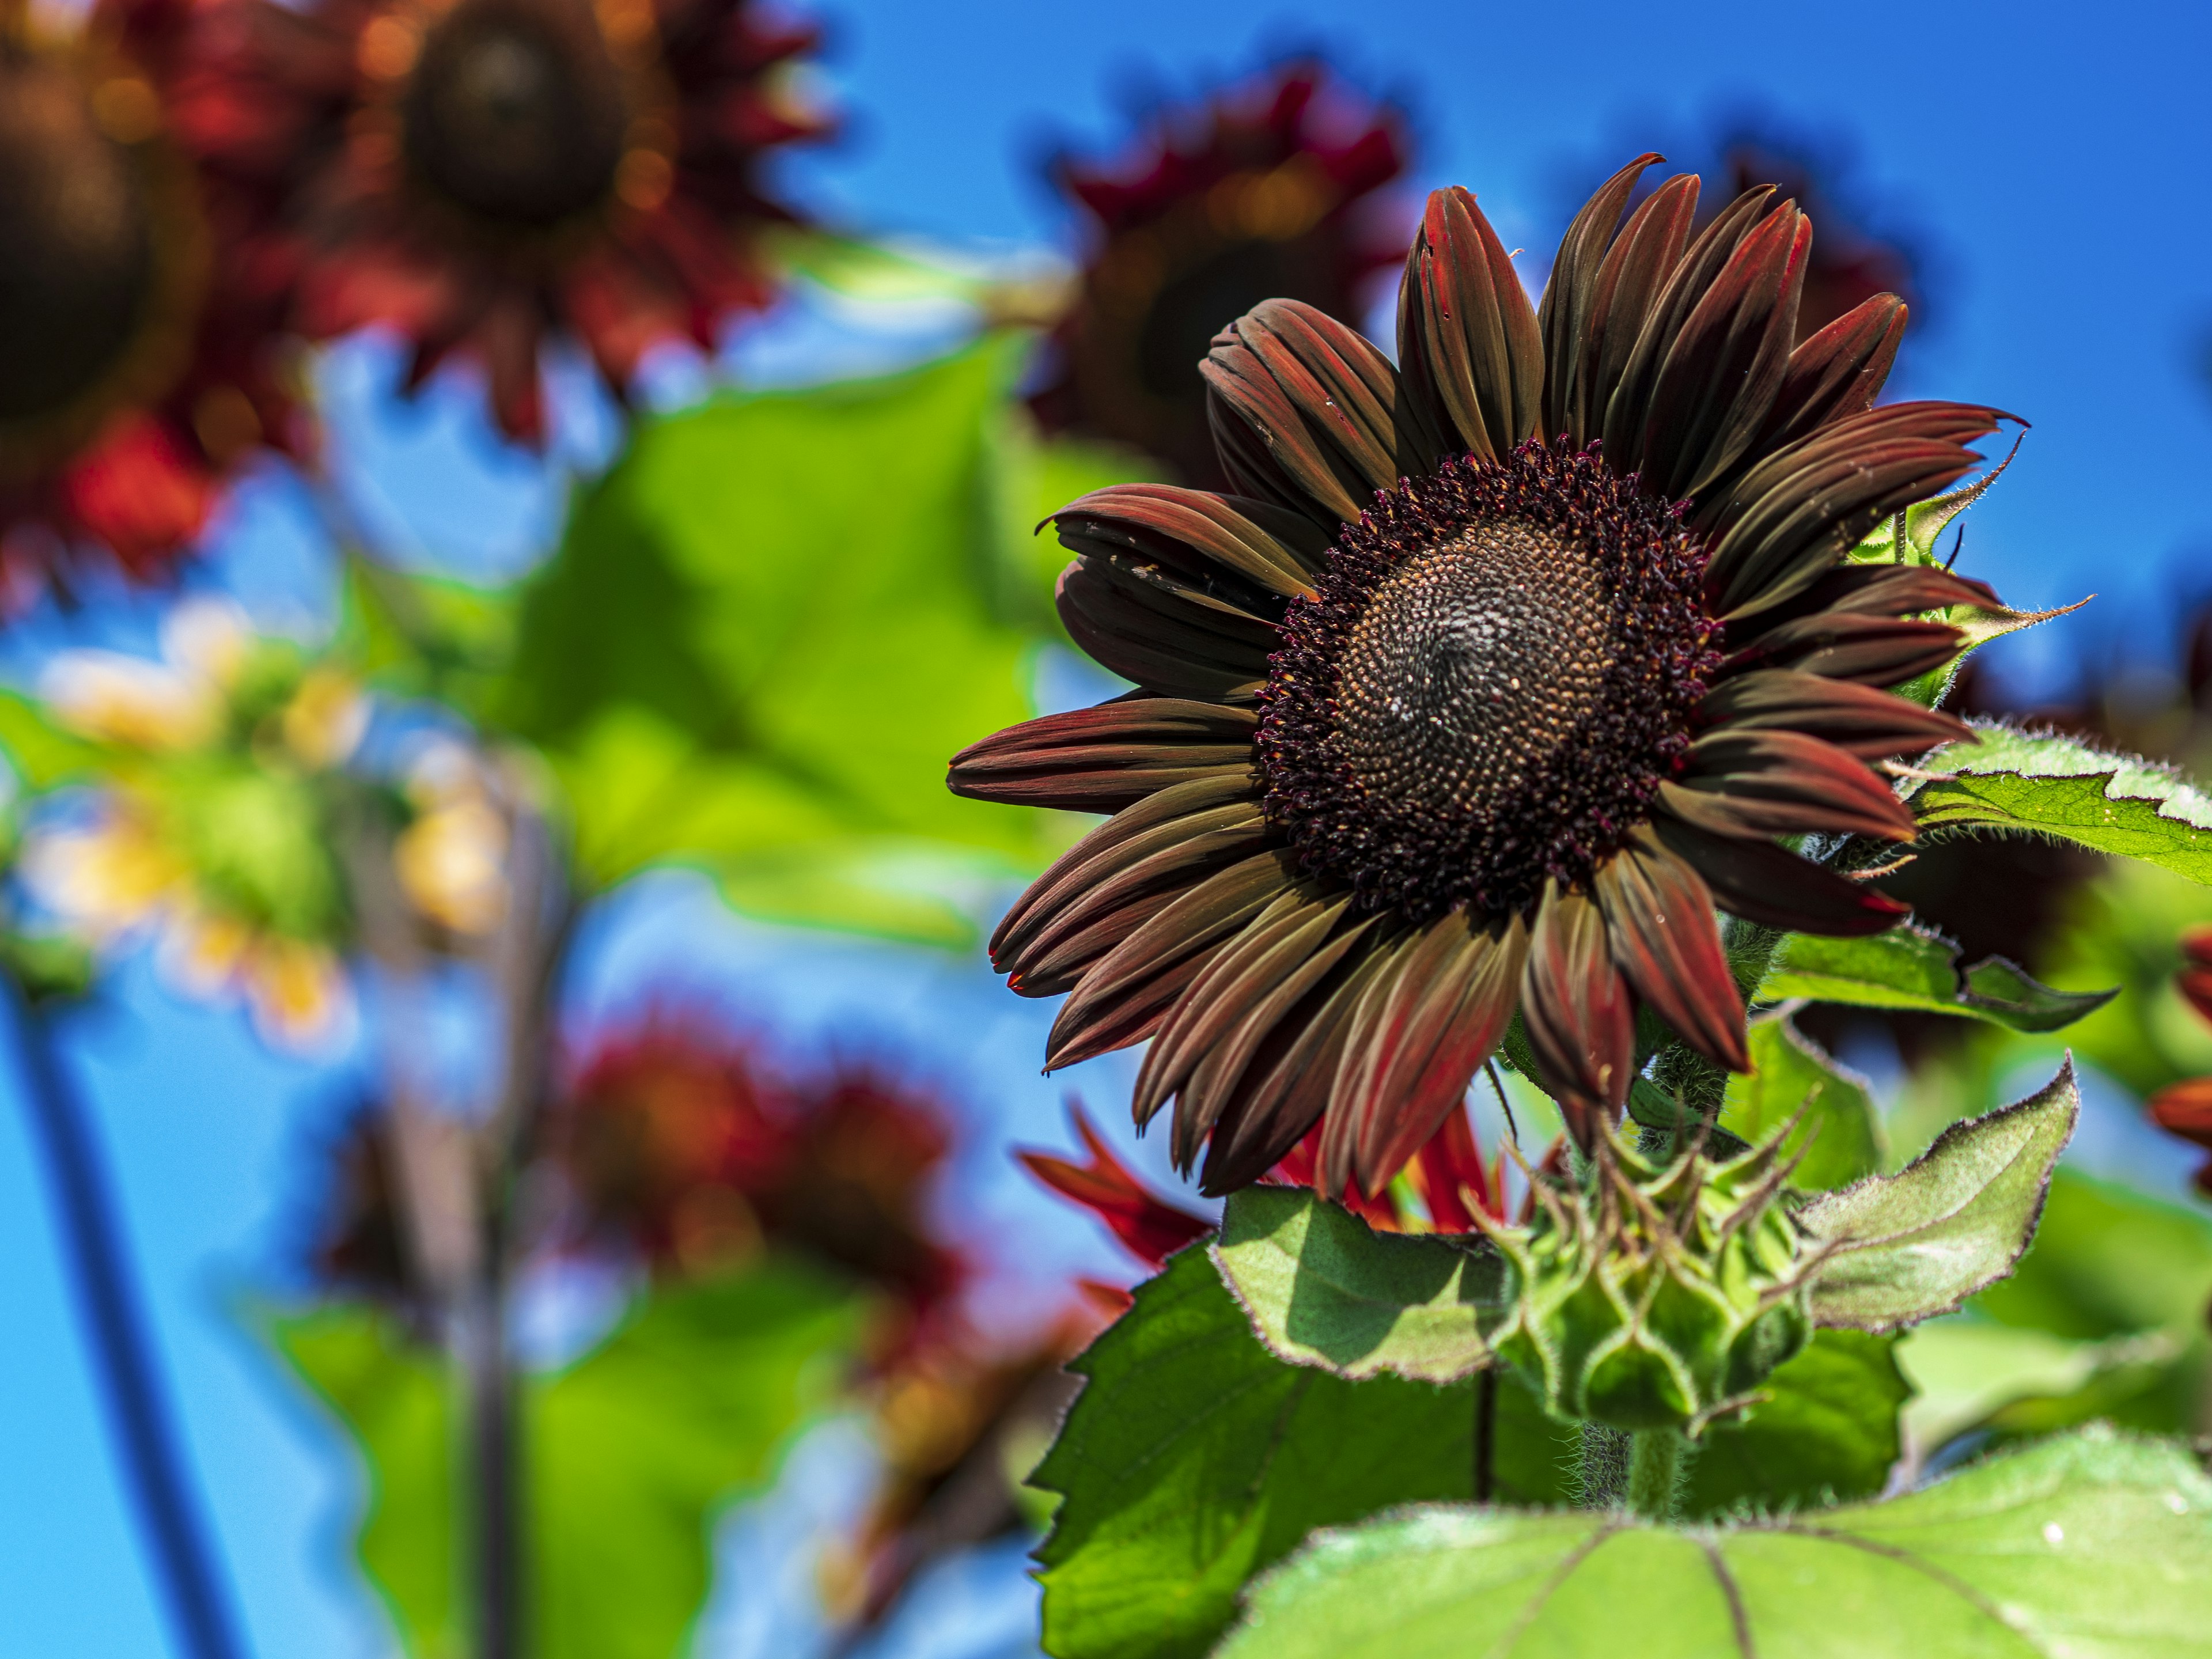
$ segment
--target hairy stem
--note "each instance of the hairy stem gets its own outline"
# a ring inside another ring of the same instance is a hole
[[[1680,1432],[1668,1427],[1635,1432],[1630,1455],[1626,1497],[1629,1508],[1638,1514],[1658,1521],[1672,1520],[1677,1510],[1685,1443]]]
[[[192,1659],[239,1659],[245,1650],[189,1478],[136,1284],[120,1237],[112,1192],[82,1105],[56,1054],[47,1023],[10,975],[0,975],[0,997],[12,1022],[21,1090],[54,1201],[83,1320],[139,1520],[166,1596],[179,1652]]]
[[[1584,1509],[1610,1509],[1622,1503],[1627,1483],[1631,1437],[1625,1432],[1587,1420],[1581,1425],[1574,1475],[1577,1503]]]

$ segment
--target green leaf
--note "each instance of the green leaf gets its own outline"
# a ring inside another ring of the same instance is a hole
[[[1913,1383],[1916,1396],[1905,1408],[1905,1421],[1912,1439],[1923,1453],[1933,1452],[1960,1435],[2032,1401],[2051,1402],[2078,1395],[2120,1372],[2166,1364],[2177,1357],[2179,1344],[2165,1331],[2095,1341],[2069,1340],[2042,1330],[1999,1323],[1969,1310],[1957,1316],[1929,1322],[1902,1338],[1898,1358]]]
[[[2212,1625],[2212,1483],[2180,1448],[2104,1431],[2083,1432],[1986,1462],[1899,1499],[1719,1528],[1664,1528],[1619,1512],[1551,1514],[1432,1508],[1324,1536],[1254,1589],[1249,1616],[1221,1650],[1224,1659],[1569,1659],[1632,1649],[1642,1659],[1705,1659],[1718,1654],[1893,1659],[1896,1654],[2138,1656],[2202,1651]]]
[[[54,723],[40,703],[17,692],[0,690],[0,750],[27,789],[39,793],[98,775],[104,769],[106,751],[105,746],[66,731]]]
[[[1880,1123],[1868,1080],[1842,1066],[1796,1030],[1785,1017],[1754,1021],[1747,1033],[1753,1070],[1729,1077],[1722,1115],[1723,1125],[1752,1144],[1761,1142],[1796,1116],[1799,1121],[1784,1146],[1788,1153],[1804,1152],[1791,1182],[1802,1189],[1820,1190],[1837,1187],[1878,1171],[1883,1161]]]
[[[501,675],[513,658],[518,620],[518,595],[512,588],[484,588],[434,574],[404,572],[356,554],[346,562],[333,654],[363,680],[400,695],[436,697],[477,718],[501,690]]]
[[[1765,1514],[1865,1498],[1881,1492],[1900,1451],[1899,1410],[1912,1392],[1894,1357],[1898,1339],[1846,1330],[1822,1330],[1802,1352],[1778,1369],[1760,1387],[1769,1397],[1745,1419],[1710,1428],[1698,1442],[1683,1499],[1685,1514],[1696,1517],[1738,1510]]]
[[[823,1398],[834,1370],[821,1362],[846,1350],[854,1326],[845,1291],[796,1267],[775,1266],[736,1277],[654,1293],[611,1339],[567,1371],[529,1381],[524,1406],[535,1650],[546,1659],[669,1659],[679,1653],[709,1584],[711,1517],[717,1506],[768,1480],[775,1450]],[[294,1368],[337,1413],[367,1458],[371,1494],[357,1543],[362,1565],[416,1659],[455,1659],[468,1651],[456,1577],[459,1542],[451,1386],[440,1357],[415,1346],[386,1314],[360,1306],[338,1305],[269,1322],[272,1338]]]
[[[2078,1119],[2078,1095],[2069,1060],[2047,1086],[2020,1103],[1948,1127],[1918,1160],[1894,1176],[1876,1176],[1812,1200],[1796,1216],[1814,1246],[1827,1253],[1812,1284],[1812,1310],[1816,1323],[1883,1332],[1945,1312],[2012,1271],[2033,1238],[2055,1164]]]
[[[941,941],[966,936],[993,886],[1034,867],[1049,848],[1043,814],[955,798],[943,785],[947,759],[967,743],[1027,716],[1030,664],[1040,638],[1001,592],[1002,489],[996,453],[1019,343],[997,337],[936,364],[884,380],[727,399],[640,428],[629,454],[580,501],[560,552],[526,596],[514,670],[499,708],[507,724],[549,750],[570,803],[580,860],[589,878],[607,885],[653,862],[690,862],[721,876],[732,901],[760,914]]]
[[[2065,1168],[2052,1182],[2034,1246],[2012,1276],[1975,1298],[1978,1310],[2008,1325],[2040,1328],[2066,1338],[2094,1342],[2154,1330],[2192,1333],[2203,1328],[2212,1297],[2212,1217],[2150,1195]]]
[[[1929,931],[1907,925],[1859,939],[1841,939],[1802,934],[1786,936],[1757,995],[1760,1000],[1773,1002],[1792,1000],[1938,1013],[1978,1018],[2019,1031],[2055,1031],[2093,1012],[2112,1000],[2118,991],[2066,994],[2042,985],[2012,962],[1994,956],[1960,973],[1957,945]]]
[[[1507,1268],[1503,1256],[1479,1242],[1374,1232],[1361,1218],[1304,1188],[1258,1186],[1237,1193],[1226,1202],[1220,1234],[1209,1249],[1219,1271],[1267,1346],[1285,1361],[1359,1379],[1385,1371],[1413,1380],[1443,1383],[1468,1375],[1492,1358],[1481,1331],[1482,1316],[1504,1311]]]
[[[2141,860],[2175,872],[2201,884],[2212,884],[2212,801],[2171,769],[2136,757],[2103,752],[2069,738],[2031,733],[1995,723],[1978,723],[1974,740],[1934,751],[1917,768],[1926,776],[1909,798],[1923,830],[1979,825],[2068,840],[2097,851]]]
[[[1473,1483],[1474,1382],[1437,1387],[1383,1376],[1354,1382],[1310,1366],[1284,1364],[1263,1347],[1203,1249],[1188,1249],[1135,1292],[1134,1305],[1070,1366],[1085,1383],[1032,1484],[1062,1496],[1051,1535],[1041,1550],[1044,1648],[1059,1659],[1178,1659],[1206,1652],[1232,1617],[1245,1579],[1290,1552],[1314,1527],[1352,1522],[1401,1503],[1468,1498]],[[1556,1503],[1564,1498],[1559,1473],[1571,1432],[1545,1419],[1526,1391],[1502,1378],[1498,1382],[1497,1494],[1509,1501]]]

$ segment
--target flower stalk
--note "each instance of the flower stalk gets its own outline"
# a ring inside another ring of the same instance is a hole
[[[1633,1437],[1630,1455],[1626,1498],[1628,1506],[1634,1513],[1661,1522],[1673,1519],[1677,1512],[1686,1442],[1680,1432],[1669,1427],[1639,1431]]]

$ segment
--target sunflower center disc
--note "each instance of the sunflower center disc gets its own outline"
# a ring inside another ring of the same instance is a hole
[[[1380,496],[1359,525],[1345,525],[1313,597],[1291,602],[1266,690],[1257,745],[1269,817],[1285,830],[1309,870],[1349,885],[1367,908],[1390,907],[1419,923],[1458,906],[1493,915],[1525,908],[1548,877],[1582,884],[1638,823],[1686,749],[1717,634],[1699,598],[1705,551],[1672,509],[1611,471],[1595,452],[1548,448],[1532,441],[1499,463],[1461,459]]]
[[[155,284],[155,238],[144,186],[131,155],[97,128],[76,77],[53,66],[20,64],[0,68],[0,422],[27,421],[59,412],[98,385],[127,352],[145,320]]]
[[[627,114],[621,72],[591,11],[572,0],[468,0],[442,19],[427,40],[403,103],[404,149],[413,172],[441,193],[491,221],[518,229],[543,228],[599,205],[613,187],[626,140]]]
[[[1525,523],[1476,526],[1445,546],[1419,556],[1379,587],[1352,635],[1340,672],[1338,740],[1351,776],[1370,794],[1416,811],[1486,815],[1526,787],[1540,765],[1567,742],[1602,695],[1613,645],[1605,635],[1606,598],[1591,550]]]

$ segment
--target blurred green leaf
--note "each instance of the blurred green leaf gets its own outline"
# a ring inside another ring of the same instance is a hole
[[[2010,1279],[1982,1292],[1974,1304],[1984,1315],[2007,1324],[2029,1326],[2073,1339],[2094,1341],[2160,1328],[2186,1330],[2200,1326],[2212,1301],[2212,1217],[2069,1169],[2060,1171],[2052,1183],[2033,1247]]]
[[[1797,1212],[1797,1221],[1824,1262],[1812,1284],[1812,1312],[1817,1323],[1881,1332],[1957,1308],[1965,1297],[2010,1273],[2033,1239],[2054,1166],[2079,1117],[2078,1095],[2069,1063],[2044,1089],[2010,1107],[1952,1127],[1917,1160],[1901,1172],[1823,1194]]]
[[[1551,1659],[1632,1650],[1644,1659],[1706,1659],[1716,1653],[1887,1659],[1895,1655],[2176,1655],[2201,1650],[2212,1622],[2212,1483],[2182,1448],[2101,1431],[2081,1433],[1991,1460],[1898,1499],[1708,1530],[1666,1528],[1615,1512],[1553,1515],[1428,1508],[1325,1536],[1254,1589],[1249,1613],[1219,1652],[1227,1659],[1457,1659],[1473,1653]]]
[[[1907,925],[1855,939],[1792,933],[1784,939],[1757,995],[1767,1002],[1796,999],[1834,1004],[1941,1013],[1981,1019],[2019,1030],[2045,1032],[2063,1029],[2109,1001],[2117,992],[2062,993],[2041,985],[2020,967],[2001,957],[1990,957],[1960,974],[1955,945],[1927,930]]]
[[[1902,1340],[1898,1358],[1917,1390],[1905,1413],[1908,1431],[1922,1454],[1932,1453],[1958,1436],[2037,1404],[2045,1407],[2081,1396],[2095,1384],[2099,1404],[2112,1404],[2114,1382],[2134,1393],[2153,1381],[2148,1374],[2177,1358],[2180,1345],[2162,1331],[2094,1341],[2065,1339],[2044,1330],[1999,1323],[1971,1310],[1917,1327]]]
[[[1741,1511],[1769,1514],[1869,1497],[1881,1491],[1900,1450],[1899,1412],[1912,1391],[1894,1356],[1899,1339],[1844,1330],[1821,1330],[1804,1350],[1773,1372],[1760,1387],[1771,1397],[1753,1409],[1747,1419],[1710,1429],[1699,1441],[1684,1495],[1684,1513],[1692,1518]]]
[[[1374,1232],[1364,1220],[1308,1189],[1262,1185],[1236,1193],[1226,1202],[1220,1234],[1209,1249],[1223,1276],[1267,1346],[1279,1358],[1357,1379],[1383,1372],[1434,1383],[1453,1381],[1486,1365],[1492,1357],[1480,1329],[1483,1316],[1504,1312],[1508,1268],[1502,1255],[1478,1241]]]
[[[1401,1502],[1469,1498],[1473,1481],[1473,1382],[1442,1388],[1382,1376],[1355,1382],[1319,1369],[1283,1364],[1261,1345],[1202,1248],[1182,1251],[1159,1276],[1136,1289],[1134,1306],[1071,1365],[1085,1383],[1032,1484],[1062,1496],[1051,1535],[1041,1550],[1044,1648],[1059,1659],[1175,1659],[1206,1653],[1232,1616],[1245,1579],[1291,1551],[1314,1527],[1346,1523]],[[1505,1501],[1559,1502],[1562,1434],[1516,1383],[1499,1382],[1497,1489]]]
[[[1747,1032],[1753,1071],[1729,1076],[1721,1120],[1723,1127],[1747,1141],[1758,1143],[1802,1113],[1802,1119],[1788,1139],[1789,1152],[1805,1152],[1791,1182],[1801,1188],[1820,1190],[1843,1185],[1878,1170],[1882,1163],[1880,1121],[1867,1080],[1845,1068],[1796,1030],[1785,1017],[1754,1021]]]
[[[331,653],[368,683],[402,696],[436,697],[473,718],[481,717],[502,690],[502,676],[514,652],[520,596],[514,588],[485,588],[427,573],[407,573],[356,555],[347,562],[340,597],[340,616]]]
[[[1025,690],[1039,632],[1003,592],[1004,491],[998,456],[1018,343],[995,337],[942,362],[885,380],[732,398],[640,427],[629,454],[580,501],[561,551],[528,592],[503,719],[550,750],[571,804],[584,872],[604,885],[659,860],[695,863],[721,876],[734,902],[764,914],[944,941],[969,936],[976,895],[1034,866],[1048,848],[1040,814],[955,798],[943,786],[946,763],[957,749],[1030,713]]]
[[[68,732],[54,723],[39,702],[15,692],[0,690],[0,749],[28,790],[39,793],[98,775],[107,758],[105,746]]]
[[[524,1468],[537,1651],[545,1659],[670,1659],[680,1653],[710,1583],[710,1528],[715,1509],[768,1481],[777,1449],[824,1397],[856,1328],[848,1293],[811,1272],[779,1263],[734,1277],[654,1292],[610,1339],[569,1370],[526,1383]],[[416,1659],[457,1659],[467,1650],[457,1581],[456,1507],[467,1500],[454,1475],[452,1395],[441,1358],[413,1345],[388,1315],[355,1304],[270,1321],[271,1337],[295,1370],[336,1412],[366,1456],[371,1490],[357,1544],[362,1561]]]
[[[2098,851],[2147,861],[2212,885],[2212,801],[2171,769],[2136,757],[2102,752],[2069,738],[2035,734],[1991,723],[1978,725],[1973,739],[1936,750],[1919,764],[1927,775],[1909,798],[1923,829],[1983,825],[2068,840]]]

